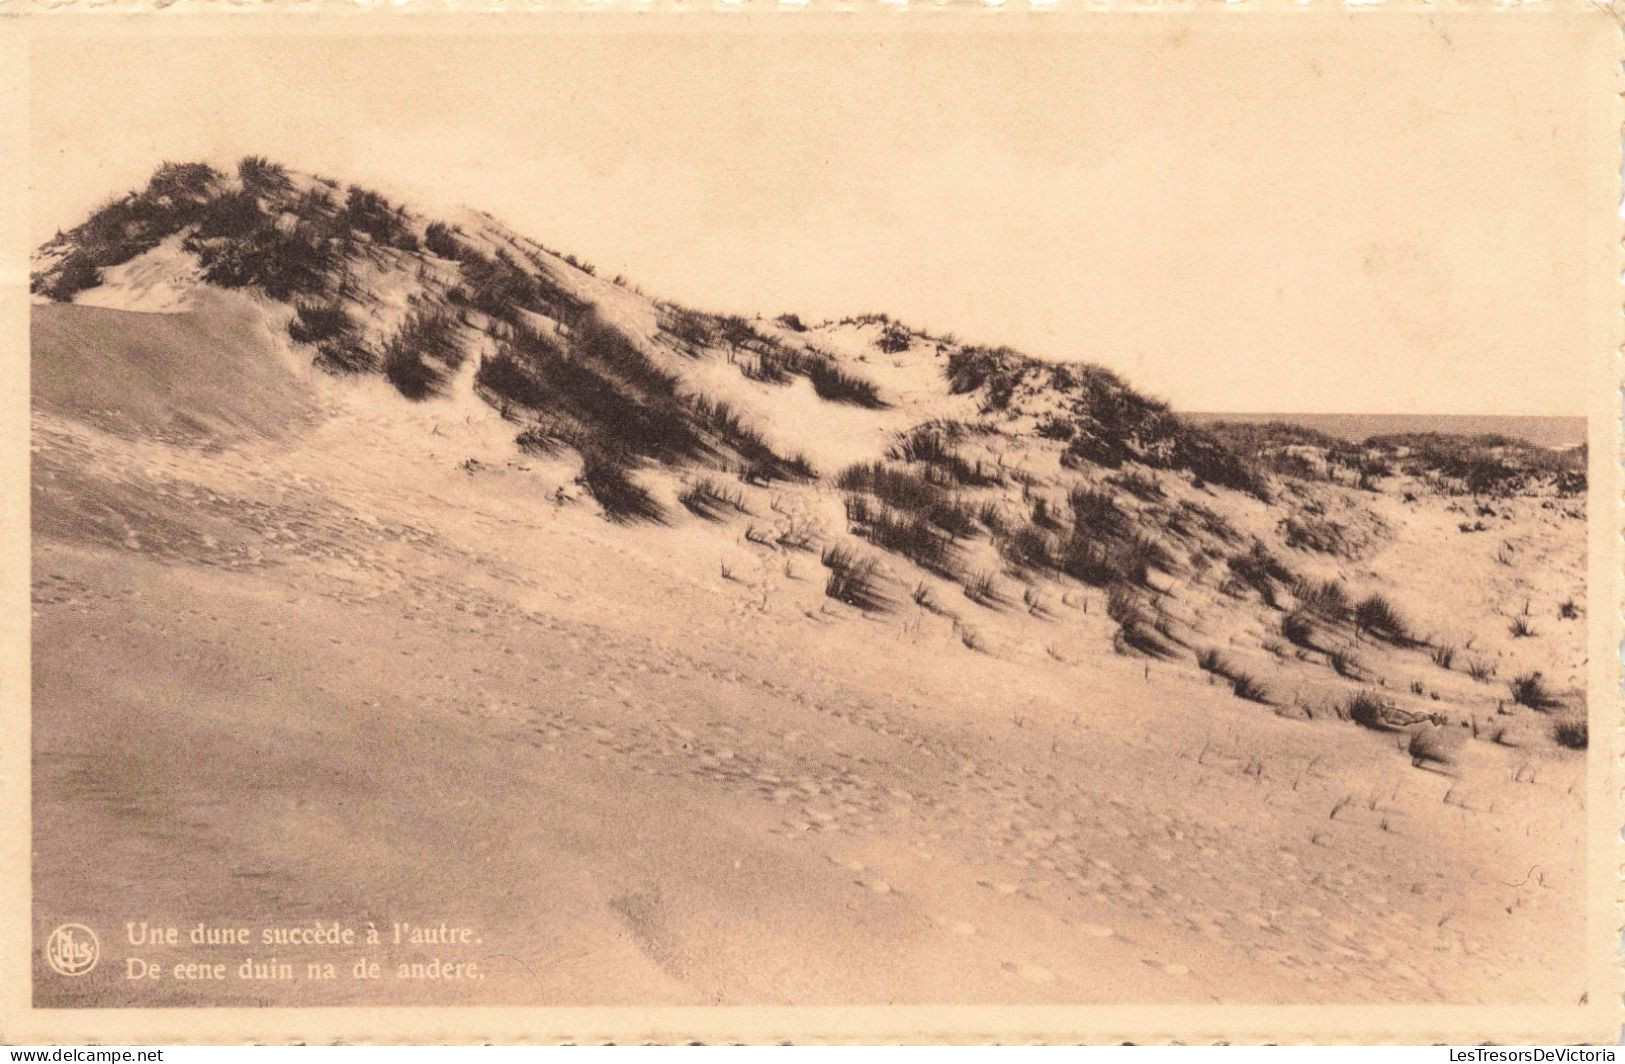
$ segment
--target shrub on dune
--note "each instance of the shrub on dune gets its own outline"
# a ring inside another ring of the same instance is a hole
[[[1588,748],[1588,721],[1583,715],[1561,718],[1553,722],[1552,731],[1553,739],[1560,745],[1566,748],[1576,750],[1584,750]]]

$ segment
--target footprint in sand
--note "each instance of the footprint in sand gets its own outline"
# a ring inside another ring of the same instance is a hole
[[[1018,975],[1023,980],[1037,984],[1045,984],[1055,982],[1054,974],[1042,966],[1031,964],[1018,965],[1012,962],[1005,962],[1002,966],[1005,971]]]

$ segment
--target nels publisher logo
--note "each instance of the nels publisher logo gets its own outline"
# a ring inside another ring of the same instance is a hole
[[[92,930],[80,924],[68,923],[56,927],[47,939],[44,949],[46,961],[53,970],[64,976],[77,976],[86,974],[94,968],[99,958],[99,940]]]

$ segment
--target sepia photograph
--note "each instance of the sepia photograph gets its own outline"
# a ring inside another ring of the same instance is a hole
[[[15,56],[10,255],[15,539],[4,566],[19,589],[4,686],[18,772],[8,825],[19,877],[3,920],[18,942],[7,1041],[398,1039],[1070,1040],[1571,1041],[1617,1038],[1618,657],[1619,27],[1604,9],[1559,3],[1540,11],[775,12],[505,17],[34,15],[2,33]]]

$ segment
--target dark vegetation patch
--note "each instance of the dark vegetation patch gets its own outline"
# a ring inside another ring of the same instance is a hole
[[[941,471],[945,478],[956,484],[968,487],[999,486],[1006,481],[997,468],[989,467],[979,458],[973,463],[963,457],[955,443],[967,433],[966,428],[957,422],[942,422],[919,426],[907,433],[887,452],[887,456],[895,461],[924,464]]]
[[[855,523],[855,531],[880,548],[903,556],[928,570],[948,575],[952,542],[940,529],[919,514],[900,514],[885,507],[872,511],[864,511],[864,520]]]
[[[1266,705],[1271,704],[1269,689],[1265,685],[1250,674],[1243,672],[1238,672],[1230,678],[1232,686],[1232,692],[1236,697],[1244,700]]]
[[[1547,686],[1541,673],[1537,671],[1518,675],[1509,682],[1509,691],[1514,702],[1538,711],[1547,711],[1557,707],[1561,704]]]
[[[700,478],[687,485],[679,494],[679,501],[691,512],[707,520],[718,521],[728,512],[745,513],[746,509],[741,492],[735,488],[729,488],[710,478]]]
[[[1552,738],[1560,745],[1571,750],[1584,750],[1588,748],[1589,740],[1589,731],[1587,718],[1582,715],[1558,718],[1552,723]]]
[[[816,394],[822,399],[873,409],[881,409],[887,406],[873,382],[846,371],[832,356],[819,351],[784,348],[774,345],[757,352],[753,361],[745,363],[742,368],[747,377],[769,383],[785,383],[793,376],[804,376],[812,385]]]
[[[1392,603],[1381,594],[1373,593],[1356,604],[1353,611],[1354,620],[1358,630],[1399,645],[1411,645],[1414,641],[1407,621]]]
[[[354,323],[341,303],[320,304],[301,303],[296,308],[294,317],[289,321],[288,332],[294,340],[306,343],[315,343],[352,334],[354,330]]]
[[[585,312],[585,305],[550,281],[541,271],[533,272],[526,269],[503,248],[490,257],[467,243],[457,241],[452,256],[459,264],[463,282],[450,293],[452,298],[492,318],[518,324],[523,322],[521,311],[531,311],[562,321],[571,321]]]
[[[250,155],[239,161],[237,169],[240,182],[245,190],[255,195],[273,196],[288,191],[292,184],[286,168],[262,156]]]
[[[1586,448],[1559,451],[1500,434],[1457,435],[1432,432],[1376,435],[1358,443],[1333,437],[1312,429],[1283,422],[1254,423],[1214,422],[1206,428],[1251,466],[1296,479],[1347,482],[1375,491],[1382,479],[1400,473],[1432,481],[1452,493],[1504,496],[1520,493],[1540,484],[1552,484],[1560,496],[1581,495],[1586,491]]]
[[[33,277],[32,289],[53,299],[68,300],[79,291],[100,283],[100,270],[121,264],[145,252],[194,221],[211,194],[220,190],[221,175],[204,163],[164,163],[155,171],[145,188],[108,201],[96,209],[84,222],[56,239],[72,249],[55,269]]]
[[[885,607],[886,601],[879,588],[878,561],[860,556],[854,551],[842,545],[834,545],[822,551],[821,562],[829,571],[825,586],[825,593],[829,597],[867,611],[879,610]]]
[[[1300,610],[1282,615],[1280,626],[1281,634],[1291,643],[1304,649],[1318,650],[1314,623],[1307,611]]]
[[[1376,730],[1386,730],[1389,726],[1387,705],[1378,693],[1368,690],[1361,690],[1351,696],[1343,709],[1343,716],[1361,726]]]
[[[462,245],[454,229],[440,222],[431,222],[426,226],[423,246],[429,252],[441,258],[455,261],[459,259],[462,249]]]
[[[846,491],[868,493],[894,509],[920,518],[954,538],[964,538],[975,534],[978,528],[973,509],[926,478],[909,470],[878,461],[849,466],[837,475],[837,486]]]
[[[207,201],[200,210],[195,232],[199,239],[232,238],[247,237],[266,224],[266,217],[260,208],[257,195],[245,191],[227,192]]]
[[[726,402],[678,393],[677,378],[661,369],[626,336],[593,315],[582,315],[564,338],[525,325],[509,325],[494,354],[481,358],[475,382],[501,405],[522,407],[536,420],[546,417],[553,426],[548,437],[564,439],[594,461],[593,475],[585,478],[589,489],[615,519],[652,519],[659,510],[630,479],[630,470],[639,459],[717,464],[730,452],[737,457],[750,480],[809,478],[814,474],[804,458],[779,456]],[[623,477],[611,478],[603,467],[620,463]]]
[[[662,303],[659,307],[659,328],[678,341],[690,356],[697,356],[702,349],[708,348],[716,343],[718,333],[717,322],[712,316],[671,303]]]
[[[619,523],[647,522],[658,523],[664,521],[664,511],[650,493],[632,478],[631,473],[635,461],[633,457],[610,447],[579,443],[583,460],[582,483],[598,502],[609,519]]]
[[[950,391],[956,394],[980,393],[983,412],[1018,413],[1017,400],[1022,394],[1059,393],[1068,408],[1062,413],[1044,413],[1037,422],[1044,437],[1067,440],[1062,463],[1075,468],[1094,466],[1117,470],[1132,460],[1151,468],[1189,471],[1199,481],[1262,496],[1265,484],[1251,467],[1213,435],[1176,416],[1165,403],[1137,393],[1112,372],[1093,365],[1054,365],[1024,356],[1008,348],[964,347],[949,352],[946,368]]]
[[[1318,582],[1300,580],[1294,585],[1293,592],[1300,608],[1334,621],[1340,622],[1348,619],[1352,612],[1352,602],[1345,586],[1340,580],[1331,579]]]
[[[1521,439],[1498,434],[1459,435],[1435,433],[1373,435],[1364,445],[1385,454],[1406,473],[1419,476],[1431,474],[1454,482],[1467,492],[1475,495],[1506,496],[1525,490],[1537,481],[1554,481],[1560,494],[1583,494],[1586,489],[1587,447],[1560,451],[1535,445]]]
[[[876,347],[881,351],[888,354],[897,354],[909,350],[913,343],[913,335],[906,327],[896,322],[890,322],[885,325],[876,341]]]
[[[1107,591],[1107,616],[1119,626],[1113,638],[1114,646],[1120,653],[1132,650],[1143,655],[1163,660],[1173,659],[1177,654],[1164,635],[1159,631],[1153,618],[1149,615],[1137,593],[1127,586],[1114,585]]]
[[[771,384],[784,384],[797,375],[807,379],[821,399],[879,410],[888,407],[875,383],[845,370],[832,355],[809,347],[791,348],[761,333],[750,321],[738,316],[710,315],[671,303],[660,304],[659,327],[676,341],[679,347],[692,357],[719,343],[726,346],[747,378]],[[801,324],[795,316],[783,316],[781,323],[787,318]]]
[[[1228,679],[1233,672],[1233,668],[1217,648],[1206,648],[1196,652],[1196,661],[1199,668],[1203,671]]]
[[[1286,544],[1292,548],[1346,558],[1354,554],[1348,535],[1341,524],[1307,512],[1289,515],[1279,523],[1279,529]]]
[[[83,290],[95,287],[100,284],[100,270],[94,257],[85,251],[76,248],[65,257],[48,280],[42,279],[34,281],[34,290],[55,301],[64,302],[70,301],[74,295]]]
[[[456,320],[445,312],[421,310],[411,314],[396,333],[384,345],[382,358],[384,374],[405,398],[421,400],[435,393],[442,380],[441,366],[455,369],[462,362],[463,352],[455,337]]]
[[[1255,540],[1247,551],[1231,555],[1225,560],[1229,575],[1219,589],[1238,598],[1248,589],[1256,593],[1261,601],[1273,608],[1278,607],[1279,591],[1296,583],[1296,579],[1290,570],[1260,542]]]

